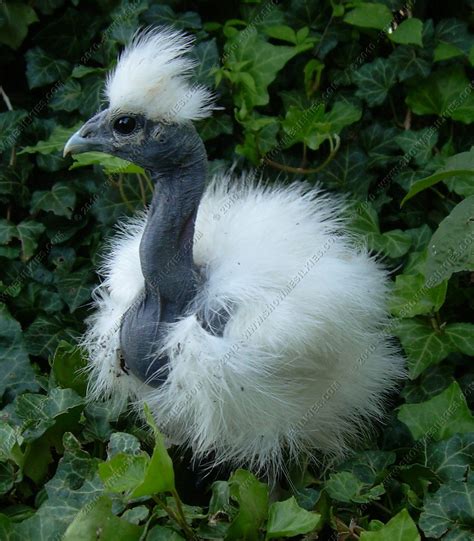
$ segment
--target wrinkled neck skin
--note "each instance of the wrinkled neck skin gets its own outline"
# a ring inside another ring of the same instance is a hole
[[[196,140],[191,146],[191,150],[181,165],[174,167],[160,167],[159,163],[150,172],[155,188],[140,246],[140,261],[145,282],[144,295],[127,311],[122,320],[120,338],[122,359],[125,364],[125,370],[129,370],[140,380],[152,386],[159,386],[166,380],[168,370],[166,357],[157,358],[156,352],[161,343],[166,324],[173,323],[183,316],[189,302],[194,298],[196,289],[196,274],[193,259],[193,241],[196,215],[204,187],[207,170],[207,160],[204,147],[196,133]]]

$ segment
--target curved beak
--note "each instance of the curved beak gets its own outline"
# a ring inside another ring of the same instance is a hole
[[[107,116],[107,111],[106,110],[97,114],[86,122],[77,132],[72,135],[66,143],[63,152],[63,157],[65,157],[69,154],[76,154],[94,150],[96,151],[100,151],[107,146],[107,137],[105,132],[104,134],[104,127]]]
[[[80,135],[82,128],[70,137],[65,146],[63,152],[63,157],[65,157],[69,154],[75,154],[85,152],[91,149],[91,140]]]

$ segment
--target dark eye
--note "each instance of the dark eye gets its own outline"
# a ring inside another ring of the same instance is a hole
[[[127,135],[131,133],[135,130],[137,124],[135,118],[128,116],[121,116],[115,120],[113,125],[113,129],[120,134]]]

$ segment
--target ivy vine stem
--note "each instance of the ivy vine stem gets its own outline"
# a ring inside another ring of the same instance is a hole
[[[14,110],[10,100],[8,96],[5,92],[2,86],[0,86],[0,95],[1,95],[6,106],[8,110],[8,111],[12,112]],[[9,164],[12,167],[14,167],[16,163],[16,148],[14,144],[13,144],[10,157]]]
[[[182,529],[188,539],[194,541],[196,538],[193,531],[190,528],[185,518],[183,510],[181,505],[181,513],[179,510],[178,500],[180,505],[181,503],[178,495],[178,499],[173,493],[173,496],[177,504],[178,508],[178,514],[171,508],[157,495],[153,495],[152,498],[168,515],[171,519],[175,521]]]
[[[295,167],[283,164],[270,159],[271,158],[264,158],[265,163],[277,169],[282,170],[286,172],[298,174],[313,174],[321,171],[333,160],[337,153],[340,147],[340,138],[334,133],[335,145],[331,137],[329,140],[330,147],[330,152],[329,154],[322,164],[315,168],[311,168]]]

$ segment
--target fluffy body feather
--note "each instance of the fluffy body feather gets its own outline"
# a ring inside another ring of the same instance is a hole
[[[123,225],[111,244],[102,269],[103,282],[95,292],[96,309],[83,342],[91,356],[90,393],[95,397],[113,396],[151,405],[159,425],[174,443],[190,445],[199,458],[215,451],[216,460],[259,469],[282,468],[284,456],[296,458],[303,452],[310,453],[315,449],[327,454],[340,454],[367,428],[369,420],[383,416],[383,399],[403,375],[403,360],[382,328],[389,322],[386,310],[387,272],[365,249],[357,248],[340,219],[344,204],[302,184],[266,187],[243,179],[216,178],[206,190],[198,212],[194,240],[194,260],[203,279],[199,293],[184,318],[168,327],[163,348],[170,360],[170,373],[166,382],[155,390],[122,371],[118,354],[120,317],[140,298],[144,284],[139,257],[139,245],[145,222],[145,214]],[[231,315],[221,338],[205,331],[196,316],[224,310]]]
[[[106,93],[111,109],[146,115],[148,118],[170,123],[201,119],[211,114],[213,97],[211,92],[204,87],[190,83],[189,79],[195,63],[186,53],[190,52],[193,41],[192,37],[168,28],[162,28],[139,32],[121,55],[116,67],[107,78]]]

